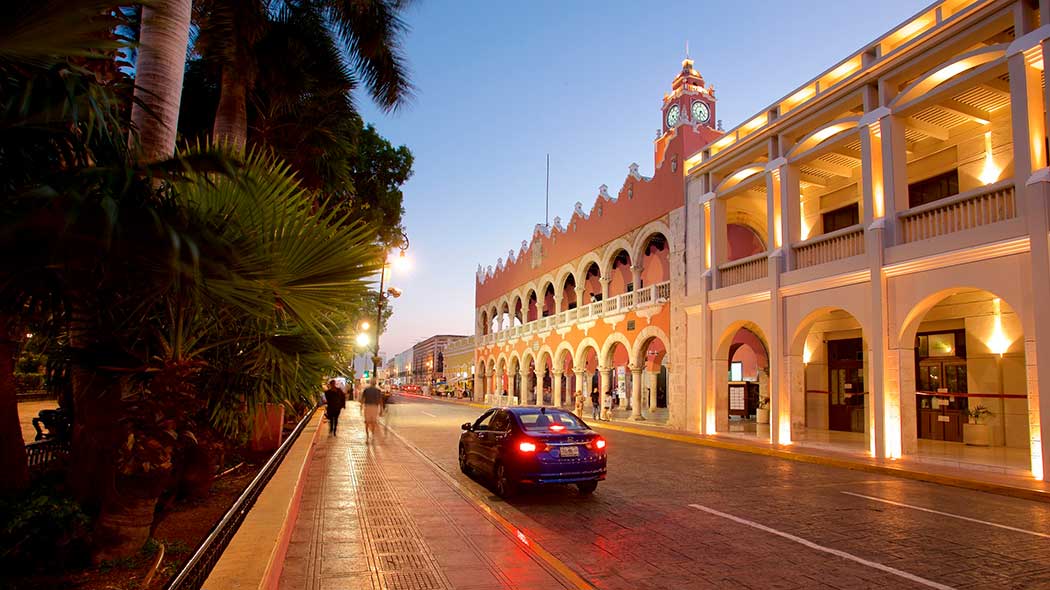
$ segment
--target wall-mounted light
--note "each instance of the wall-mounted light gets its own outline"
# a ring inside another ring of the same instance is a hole
[[[804,346],[803,355],[802,357],[804,365],[808,365],[810,361],[812,356],[812,352],[809,347],[808,342]]]
[[[993,327],[992,332],[986,344],[989,349],[993,354],[998,354],[1001,358],[1009,348],[1012,342],[1005,334],[1002,326],[1001,309],[1001,299],[996,297],[993,301],[994,314]]]
[[[991,130],[984,133],[985,152],[984,161],[981,172],[978,177],[983,184],[988,185],[998,181],[1002,171],[1001,167],[997,166],[994,159],[992,151],[992,145]]]

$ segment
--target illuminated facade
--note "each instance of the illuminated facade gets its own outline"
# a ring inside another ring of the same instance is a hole
[[[663,135],[655,141],[655,175],[645,179],[634,164],[615,198],[603,188],[589,212],[579,204],[566,225],[538,226],[530,241],[476,276],[475,393],[478,398],[504,393],[522,403],[567,404],[571,392],[593,388],[627,390],[622,417],[655,419],[697,433],[756,438],[774,444],[819,445],[879,457],[976,466],[1044,478],[1050,457],[1039,417],[1050,412],[1050,391],[1041,396],[1038,374],[1050,375],[1050,336],[1050,305],[1038,303],[1050,293],[1048,238],[1047,94],[1043,81],[1043,51],[1050,37],[1050,11],[1023,0],[947,0],[933,5],[726,133],[714,129],[715,95],[687,60],[663,103]]]

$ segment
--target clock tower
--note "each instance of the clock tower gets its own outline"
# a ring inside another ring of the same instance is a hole
[[[714,88],[706,84],[703,78],[693,67],[693,61],[687,57],[682,63],[682,69],[673,81],[671,92],[663,97],[663,132],[666,133],[682,125],[691,125],[695,129],[699,126],[705,126],[715,130],[715,112],[716,100],[714,96]]]

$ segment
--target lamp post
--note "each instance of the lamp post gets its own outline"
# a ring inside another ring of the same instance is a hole
[[[380,283],[377,301],[376,320],[375,324],[376,332],[373,357],[373,374],[372,385],[378,385],[378,372],[381,359],[379,355],[380,347],[380,335],[384,303],[388,297],[398,298],[402,294],[401,290],[395,287],[390,287],[385,289],[385,277],[386,271],[390,264],[389,260],[385,259],[380,274]],[[404,236],[404,242],[398,258],[405,261],[405,250],[408,244],[407,237]]]

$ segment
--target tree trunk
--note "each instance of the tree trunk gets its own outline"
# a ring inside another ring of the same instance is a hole
[[[22,435],[18,412],[14,371],[17,346],[9,335],[11,323],[7,317],[0,316],[0,473],[4,474],[0,479],[0,495],[20,491],[28,485],[29,478],[25,445]]]
[[[213,140],[218,144],[225,144],[239,151],[245,148],[247,136],[247,120],[246,105],[248,86],[247,78],[240,72],[237,66],[228,65],[223,67],[219,100],[213,128]]]
[[[115,486],[117,448],[121,444],[119,419],[122,415],[120,381],[105,374],[92,372],[80,367],[72,366],[73,410],[73,428],[71,446],[71,459],[68,471],[68,480],[76,499],[88,513],[95,513],[101,506],[102,502]]]
[[[143,7],[140,29],[140,42],[135,69],[135,89],[134,96],[137,102],[132,107],[132,122],[138,131],[142,161],[149,162],[170,158],[174,154],[191,16],[192,0],[163,0],[157,3]],[[140,100],[146,107],[138,105]]]
[[[159,495],[156,486],[145,482],[129,483],[129,487],[145,488],[127,493],[116,491],[106,499],[95,525],[93,536],[93,562],[98,563],[108,560],[127,558],[136,555],[145,544],[151,532]]]

